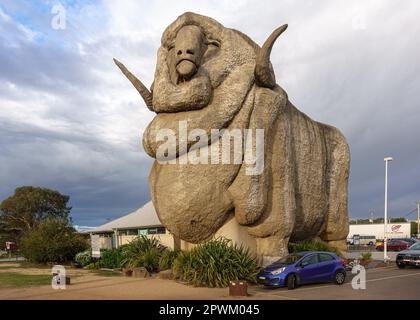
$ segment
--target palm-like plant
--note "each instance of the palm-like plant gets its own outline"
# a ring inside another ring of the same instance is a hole
[[[175,260],[179,254],[180,252],[180,250],[168,250],[160,257],[159,262],[159,269],[162,270],[166,270],[171,269]]]
[[[218,238],[199,245],[190,251],[181,252],[174,261],[173,266],[174,277],[180,280],[197,286],[220,287],[227,287],[232,280],[246,280],[254,283],[258,269],[258,265],[255,257],[246,249],[242,246],[234,245],[231,240],[224,238]]]
[[[167,248],[159,242],[159,240],[155,238],[149,238],[145,235],[141,235],[135,239],[125,246],[122,250],[122,254],[124,258],[122,262],[122,265],[129,268],[142,267],[146,268],[150,272],[156,271],[159,266],[159,260],[163,253],[167,251]]]

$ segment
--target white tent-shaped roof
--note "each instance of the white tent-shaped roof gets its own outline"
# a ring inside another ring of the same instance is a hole
[[[156,212],[154,207],[151,201],[144,205],[144,206],[129,214],[109,222],[89,231],[89,233],[111,232],[116,229],[122,229],[139,228],[157,226],[161,226],[162,224],[159,219]]]

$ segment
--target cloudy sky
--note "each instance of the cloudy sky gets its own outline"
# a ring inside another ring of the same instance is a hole
[[[137,93],[112,62],[112,56],[121,60],[147,85],[151,84],[161,35],[165,27],[187,10],[213,17],[224,25],[242,31],[261,45],[274,28],[287,22],[290,26],[273,48],[272,57],[278,83],[287,91],[292,102],[315,120],[331,124],[339,128],[347,138],[351,149],[350,199],[350,217],[368,217],[372,211],[376,217],[383,215],[384,169],[383,156],[394,156],[389,173],[389,211],[391,216],[403,216],[415,208],[415,202],[420,199],[420,29],[420,2],[416,0],[326,1],[289,0],[277,1],[180,1],[34,1],[0,0],[0,200],[12,195],[16,186],[31,185],[53,188],[71,196],[72,216],[75,224],[95,226],[134,210],[150,199],[147,178],[152,162],[144,152],[140,143],[143,130],[153,117]],[[55,14],[53,9],[59,3],[65,8],[66,20],[65,30],[53,28]]]

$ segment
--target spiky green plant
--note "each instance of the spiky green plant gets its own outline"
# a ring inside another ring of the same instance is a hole
[[[154,238],[149,238],[145,235],[141,235],[123,247],[122,252],[123,257],[122,265],[129,268],[142,267],[146,268],[149,272],[153,272],[158,270],[160,257],[167,251],[167,247],[161,244],[158,239]]]
[[[372,253],[370,252],[364,252],[366,253],[361,253],[360,258],[365,261],[368,262],[370,262],[372,259]]]
[[[258,271],[258,265],[255,257],[250,254],[249,250],[241,246],[234,245],[231,240],[224,238],[217,239],[208,241],[199,245],[190,251],[184,251],[179,253],[173,264],[173,272],[175,278],[186,282],[195,286],[218,287],[227,287],[232,280],[246,280],[250,282],[255,282],[255,278]]]
[[[167,251],[163,253],[159,260],[159,269],[162,270],[166,270],[171,269],[174,261],[176,259],[180,252],[180,250],[167,250]]]

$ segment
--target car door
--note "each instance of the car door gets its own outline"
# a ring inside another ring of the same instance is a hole
[[[395,240],[390,240],[387,245],[387,249],[390,251],[395,251],[398,245]]]
[[[407,242],[406,242],[402,240],[398,240],[396,246],[396,251],[400,251],[406,249],[407,249]]]
[[[318,259],[318,254],[314,253],[306,256],[298,263],[297,268],[297,273],[299,277],[300,283],[303,283],[302,284],[315,282],[319,280]]]
[[[332,279],[333,275],[337,262],[335,258],[335,257],[330,254],[326,253],[319,253],[318,255],[318,259],[319,281],[329,281]]]

